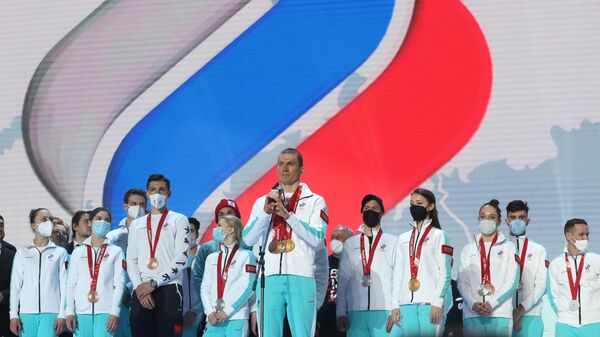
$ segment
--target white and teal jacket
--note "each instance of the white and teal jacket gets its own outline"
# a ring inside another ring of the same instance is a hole
[[[590,252],[586,252],[585,256],[578,297],[579,307],[577,310],[569,310],[569,304],[572,300],[565,262],[565,254],[568,254],[566,246],[564,252],[554,259],[550,264],[548,270],[548,296],[552,307],[558,317],[556,322],[567,324],[571,326],[578,327],[588,324],[595,323],[600,323],[600,255]],[[581,253],[574,257],[568,255],[573,280],[575,283],[576,277],[576,271],[580,264],[583,256]]]
[[[522,276],[520,282],[521,288],[516,291],[513,296],[513,304],[515,308],[519,305],[523,306],[525,310],[524,315],[531,316],[540,316],[542,308],[542,298],[546,292],[547,276],[547,257],[545,248],[529,239]],[[516,247],[516,253],[520,260],[526,235],[517,237],[510,236],[510,240]]]
[[[300,183],[302,189],[299,201],[295,212],[291,212],[291,216],[285,221],[292,230],[292,239],[296,245],[293,251],[281,254],[275,254],[265,249],[265,276],[284,274],[310,277],[314,277],[315,271],[315,254],[324,244],[328,219],[326,205],[324,199],[310,190],[306,184]],[[275,231],[267,232],[272,215],[264,212],[265,196],[261,196],[254,203],[249,220],[243,232],[243,241],[247,246],[262,245],[264,236],[268,235],[267,246],[271,241]]]
[[[362,284],[363,270],[360,248],[361,244],[361,234],[354,235],[345,241],[338,270],[338,283],[336,305],[336,317],[347,316],[348,312],[356,311],[379,310],[391,311],[392,303],[390,296],[392,289],[393,254],[397,239],[395,235],[389,234],[384,231],[376,247],[373,247],[375,252],[370,270],[372,282],[370,286],[365,288]],[[370,256],[372,242],[365,234],[363,238],[367,262]],[[374,230],[372,240],[374,241],[378,231]],[[359,226],[359,232],[363,232],[364,225]]]
[[[223,299],[225,303],[224,313],[228,315],[228,320],[248,319],[252,305],[252,299],[254,295],[252,289],[256,275],[257,266],[255,257],[251,251],[240,248],[236,253],[230,265],[223,294]],[[217,298],[217,267],[219,252],[214,252],[207,257],[200,291],[204,312],[207,316],[215,311],[215,305]],[[222,244],[220,248],[223,254],[221,270],[224,271],[226,263],[232,250],[234,245],[227,246]]]
[[[411,275],[409,248],[412,229],[400,235],[395,247],[394,262],[392,302],[393,307],[398,309],[400,305],[428,303],[441,309],[445,304],[452,306],[452,297],[450,285],[453,248],[450,244],[447,234],[440,229],[433,227],[424,240],[421,252],[417,277],[420,283],[420,289],[414,293],[409,290],[408,285]],[[431,220],[426,220],[413,240],[417,242],[421,241],[423,232],[431,225]],[[414,228],[415,224],[411,221],[410,225]]]
[[[516,251],[514,245],[502,233],[498,232],[498,239],[495,245],[491,248],[490,257],[490,267],[491,283],[495,288],[494,294],[490,296],[485,296],[485,301],[491,305],[492,309],[492,313],[488,317],[500,317],[512,319],[513,304],[511,299],[518,285],[519,279],[519,266],[517,260]],[[475,241],[466,245],[461,252],[460,263],[457,280],[457,285],[460,293],[463,298],[463,319],[481,316],[472,310],[474,302],[483,302],[483,297],[478,294],[478,289],[481,284],[481,265],[479,249],[479,240],[482,234],[478,234]],[[486,245],[486,255],[489,250],[490,241]]]
[[[10,293],[10,319],[18,318],[20,314],[31,314],[54,313],[58,314],[58,318],[65,318],[64,304],[66,299],[67,267],[67,251],[63,248],[57,246],[50,241],[46,247],[38,247],[33,244],[18,249],[15,255],[11,274]]]
[[[93,304],[87,300],[87,295],[90,290],[90,286],[92,281],[88,261],[88,247],[91,246],[91,238],[87,238],[82,245],[76,248],[72,254],[68,271],[67,288],[66,315],[85,314],[110,314],[118,317],[120,312],[120,305],[125,287],[125,270],[126,266],[124,254],[121,248],[116,245],[110,244],[108,240],[103,241],[107,246],[100,265],[96,290],[99,295],[99,301]],[[92,247],[92,269],[99,257],[98,254],[101,248],[96,248]]]

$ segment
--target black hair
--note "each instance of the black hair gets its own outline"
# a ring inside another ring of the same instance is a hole
[[[194,226],[195,226],[197,232],[199,230],[200,224],[200,223],[196,218],[192,217],[188,217],[188,223]]]
[[[124,203],[127,204],[130,196],[133,195],[138,195],[143,197],[146,202],[147,200],[146,192],[141,189],[131,189],[127,191],[124,196]]]
[[[583,219],[578,218],[574,218],[569,220],[565,223],[564,229],[564,233],[571,232],[575,226],[575,225],[580,224],[588,225],[588,223]]]
[[[525,211],[526,214],[528,214],[529,208],[527,204],[528,203],[521,200],[514,200],[510,202],[509,202],[506,207],[507,215],[512,212]]]
[[[382,199],[379,197],[373,194],[366,194],[368,195],[364,196],[361,202],[361,214],[363,211],[364,207],[369,201],[374,200],[378,203],[381,209],[382,213],[385,213],[385,210]]]
[[[298,159],[299,167],[303,167],[303,157],[302,155],[297,149],[293,148],[286,148],[280,152],[280,156],[282,154],[292,154],[296,155],[297,159]]]
[[[107,208],[101,207],[97,207],[90,212],[90,220],[94,221],[93,220],[93,218],[99,213],[103,211],[107,213],[109,218],[109,222],[112,222],[112,217],[111,213]]]
[[[90,211],[80,210],[75,212],[71,220],[71,235],[73,239],[75,236],[75,227],[79,222],[83,216],[84,215],[88,214],[89,216]]]
[[[0,215],[0,220],[4,221],[4,219],[2,215]]]
[[[36,209],[32,209],[29,214],[29,218],[30,224],[33,224],[34,222],[35,216],[36,218],[37,213],[43,210],[49,210],[46,208],[38,208]]]
[[[167,178],[162,174],[153,174],[149,176],[147,182],[147,189],[149,186],[150,182],[155,181],[163,181],[166,183],[168,191],[169,189],[170,191],[170,180]]]
[[[491,199],[491,200],[486,203],[485,203],[480,207],[479,212],[481,212],[482,208],[486,206],[489,206],[494,207],[498,214],[498,218],[501,219],[501,210],[499,206],[499,201],[496,199]]]
[[[417,188],[410,194],[418,194],[422,196],[427,199],[430,204],[434,204],[434,208],[431,210],[430,214],[431,222],[431,226],[435,227],[436,228],[441,229],[441,225],[439,221],[437,206],[435,196],[433,192],[427,189],[423,188]]]

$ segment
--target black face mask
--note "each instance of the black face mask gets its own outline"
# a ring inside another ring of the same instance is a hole
[[[364,224],[371,228],[372,228],[378,225],[380,221],[381,217],[381,213],[371,210],[365,210],[367,211],[363,211],[362,215]]]
[[[426,208],[422,206],[418,205],[411,205],[410,208],[410,212],[414,220],[415,221],[419,222],[425,220],[428,214],[428,212]]]

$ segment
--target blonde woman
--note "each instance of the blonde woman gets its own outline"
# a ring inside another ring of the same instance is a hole
[[[249,301],[253,294],[252,289],[256,274],[256,263],[254,255],[251,251],[240,248],[240,243],[242,239],[242,224],[239,218],[229,215],[219,219],[219,225],[221,226],[224,238],[220,245],[220,250],[209,255],[206,260],[204,275],[201,287],[201,298],[207,319],[207,324],[204,336],[209,337],[225,336],[230,337],[248,336],[248,322],[250,314],[250,306]]]

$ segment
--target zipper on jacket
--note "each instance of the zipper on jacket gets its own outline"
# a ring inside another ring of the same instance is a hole
[[[515,293],[516,297],[515,300],[516,298],[515,308],[518,308],[519,304],[519,292],[518,289]],[[519,237],[516,237],[517,247],[517,253],[520,257]],[[523,271],[521,269],[520,274],[521,275],[523,275]],[[519,278],[519,283],[522,284],[522,280],[520,279]]]
[[[370,311],[371,292],[371,287],[369,284],[367,291],[368,289],[368,296],[367,300],[368,300],[367,310]],[[372,236],[367,236],[369,243],[369,253],[370,251],[369,259],[371,255],[372,245]]]
[[[578,298],[579,306],[578,310],[579,318],[579,324],[581,325],[582,320],[581,307],[581,300],[580,295],[581,291],[581,287],[579,284],[578,291]],[[578,270],[577,259],[576,255],[573,259],[575,263],[575,271],[577,271]]]
[[[38,310],[41,315],[41,277],[42,257],[42,252],[36,247],[35,247],[38,252],[39,256],[38,267]]]
[[[279,268],[279,273],[281,276],[282,272],[282,266],[283,254],[284,254],[283,251],[280,255]]]

